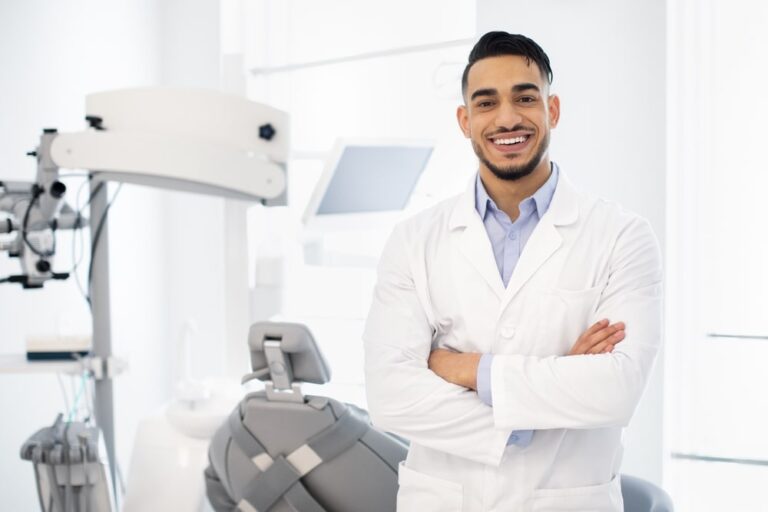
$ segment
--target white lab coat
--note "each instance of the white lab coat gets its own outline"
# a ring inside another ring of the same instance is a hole
[[[412,441],[406,461],[400,466],[398,504],[399,512],[550,511],[620,512],[623,508],[618,475],[622,456],[622,428],[627,425],[641,396],[661,341],[662,277],[660,252],[649,222],[613,203],[586,195],[574,188],[562,171],[551,203],[528,241],[506,289],[501,280],[484,226],[475,209],[474,180],[463,194],[443,202],[396,226],[381,257],[376,288],[364,335],[368,405],[374,425]],[[486,406],[473,391],[445,382],[426,367],[430,350],[435,347],[494,354],[491,372],[493,407]],[[586,327],[603,318],[626,322],[626,337],[611,354],[564,357]],[[512,430],[535,429],[531,444],[524,448],[505,444]]]

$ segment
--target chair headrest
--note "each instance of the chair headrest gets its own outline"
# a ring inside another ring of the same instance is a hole
[[[318,384],[323,384],[329,382],[331,377],[330,367],[322,354],[309,329],[305,325],[294,323],[270,322],[257,322],[251,326],[249,333],[249,343],[252,371],[259,373],[258,378],[263,381],[275,380],[273,374],[284,373],[286,369],[269,367],[276,365],[274,357],[268,358],[265,350],[275,350],[277,346],[285,356],[283,360],[288,367],[287,372],[293,380]],[[270,371],[263,371],[266,367]]]

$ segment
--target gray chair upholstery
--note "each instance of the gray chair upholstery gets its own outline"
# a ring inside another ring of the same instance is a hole
[[[653,484],[637,477],[626,475],[621,475],[621,487],[625,512],[673,512],[673,505],[670,497],[664,490]]]

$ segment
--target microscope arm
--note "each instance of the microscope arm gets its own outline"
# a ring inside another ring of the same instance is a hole
[[[122,131],[85,131],[76,133],[62,133],[52,142],[51,155],[55,163],[62,168],[80,168],[90,170],[101,179],[133,183],[248,200],[271,200],[283,194],[286,185],[284,167],[253,151],[239,150],[214,143],[206,139],[195,140],[190,138],[161,133]],[[219,173],[212,173],[212,169],[221,169]]]

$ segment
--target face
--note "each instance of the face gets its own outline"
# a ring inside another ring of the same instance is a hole
[[[479,60],[469,70],[464,104],[458,108],[457,115],[460,126],[465,136],[471,140],[473,148],[483,166],[501,180],[518,180],[530,174],[540,166],[549,164],[546,159],[551,129],[556,127],[559,117],[559,99],[555,95],[550,96],[547,82],[534,62],[529,63],[523,56],[499,56]]]

